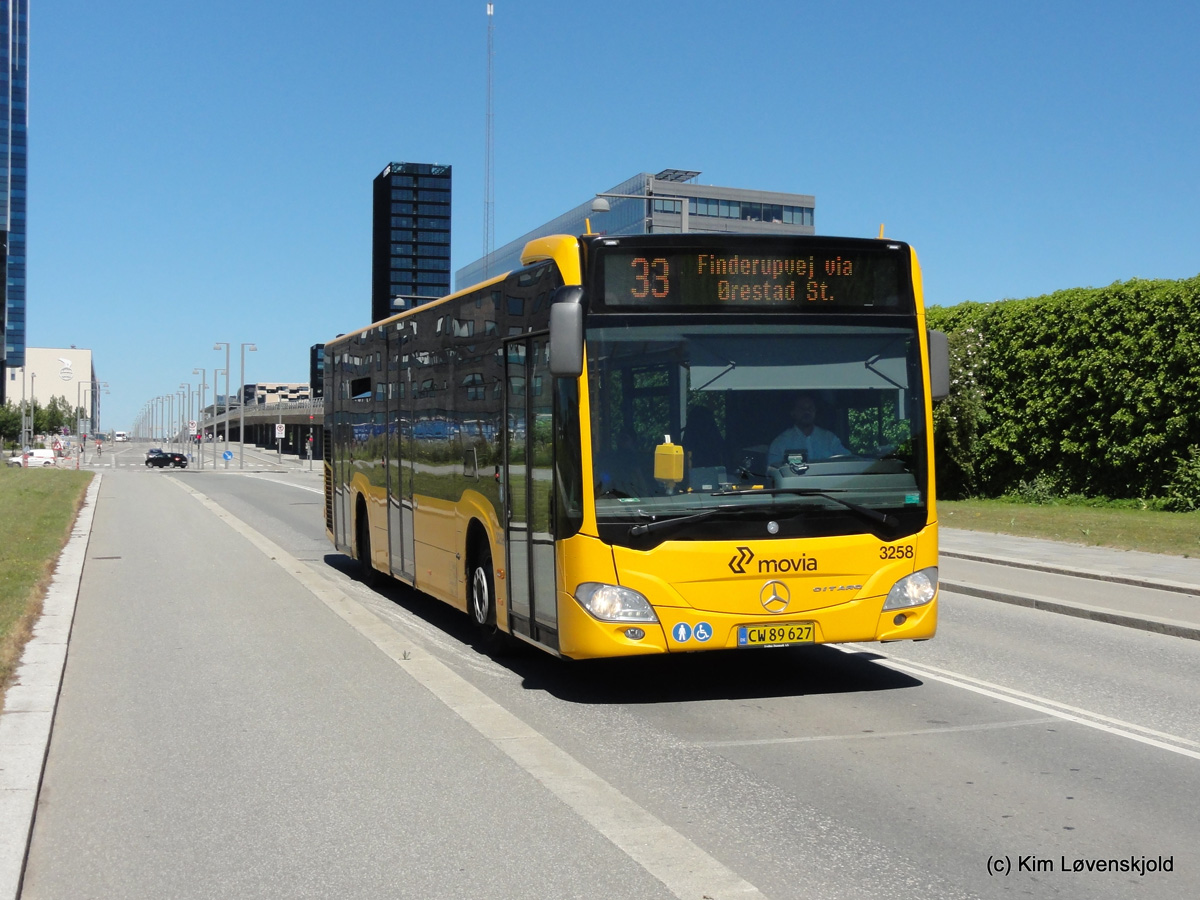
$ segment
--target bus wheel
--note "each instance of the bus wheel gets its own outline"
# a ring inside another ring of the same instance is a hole
[[[510,647],[507,637],[499,628],[496,621],[494,575],[490,548],[484,543],[480,549],[476,551],[470,570],[470,585],[469,612],[479,638],[478,648],[487,653],[503,653]]]
[[[355,539],[355,556],[359,569],[359,579],[369,587],[375,587],[378,583],[377,573],[372,563],[370,536],[370,526],[365,505],[360,502],[356,516]]]
[[[494,591],[494,580],[490,549],[484,546],[477,554],[472,567],[471,582],[470,610],[473,622],[480,629],[495,628]]]

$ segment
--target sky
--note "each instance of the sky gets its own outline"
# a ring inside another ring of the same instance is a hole
[[[1022,297],[1137,278],[1185,278],[1200,274],[1200,6],[1192,2],[827,2],[612,0],[601,3],[494,0],[494,233],[498,247],[634,175],[671,168],[701,171],[698,183],[815,195],[817,234],[896,238],[918,251],[929,306]],[[452,270],[482,256],[488,25],[485,0],[344,0],[210,0],[206,2],[31,0],[27,294],[27,346],[90,348],[97,378],[109,385],[100,407],[104,429],[130,429],[147,402],[226,364],[215,342],[230,342],[235,385],[242,342],[258,346],[246,356],[246,381],[308,382],[309,347],[369,323],[372,179],[392,160],[453,165]]]

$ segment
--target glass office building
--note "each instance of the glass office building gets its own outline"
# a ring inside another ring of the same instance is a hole
[[[815,197],[806,195],[695,184],[698,171],[669,169],[654,175],[638,174],[494,251],[487,259],[481,258],[455,272],[456,291],[518,267],[521,250],[529,240],[552,234],[586,234],[589,221],[593,233],[620,235],[625,234],[699,232],[730,232],[764,234],[814,235]],[[609,211],[594,211],[595,201],[603,199]]]
[[[310,347],[310,383],[313,398],[322,398],[323,394],[325,363],[324,356],[324,344],[317,344]]]
[[[5,269],[0,306],[0,333],[4,336],[0,349],[0,405],[12,395],[10,383],[10,371],[26,366],[26,295],[25,290],[26,184],[29,0],[0,0],[0,87],[0,261]]]
[[[373,186],[373,240],[371,321],[381,320],[430,298],[440,297],[450,293],[451,166],[422,163],[392,162],[375,178]]]

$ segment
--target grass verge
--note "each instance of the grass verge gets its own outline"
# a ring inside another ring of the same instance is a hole
[[[0,709],[3,696],[41,609],[43,597],[52,577],[56,561],[69,536],[92,476],[91,472],[50,469],[26,469],[4,466],[0,471]]]
[[[1033,505],[1000,500],[939,501],[938,506],[939,522],[943,527],[1014,535],[1074,543],[1189,557],[1200,557],[1200,512],[1183,513],[1146,509],[1081,505],[1058,503]]]

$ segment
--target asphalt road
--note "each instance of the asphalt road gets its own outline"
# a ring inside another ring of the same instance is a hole
[[[369,592],[324,539],[317,475],[123,469],[116,465],[102,484],[25,878],[23,897],[608,897],[933,898],[1033,896],[1091,898],[1200,896],[1200,726],[1200,643],[946,592],[939,635],[931,642],[781,650],[573,664],[528,651],[494,659],[474,649],[464,616],[397,585]],[[1171,871],[1096,871],[1103,861],[1161,860]]]

